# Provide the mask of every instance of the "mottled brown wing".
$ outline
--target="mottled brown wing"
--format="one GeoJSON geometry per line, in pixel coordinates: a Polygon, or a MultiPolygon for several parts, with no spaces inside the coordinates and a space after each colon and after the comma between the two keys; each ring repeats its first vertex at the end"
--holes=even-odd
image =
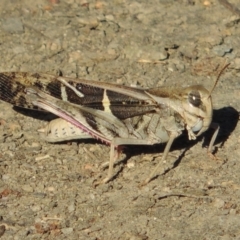
{"type": "Polygon", "coordinates": [[[94,109],[111,112],[112,114],[120,119],[124,119],[135,116],[153,112],[160,108],[160,105],[156,105],[145,92],[145,90],[136,88],[94,81],[76,79],[60,77],[46,74],[19,72],[9,72],[5,73],[0,73],[0,99],[19,107],[34,109],[39,109],[26,99],[26,88],[34,88],[61,100],[75,104],[85,106],[94,109]]]}

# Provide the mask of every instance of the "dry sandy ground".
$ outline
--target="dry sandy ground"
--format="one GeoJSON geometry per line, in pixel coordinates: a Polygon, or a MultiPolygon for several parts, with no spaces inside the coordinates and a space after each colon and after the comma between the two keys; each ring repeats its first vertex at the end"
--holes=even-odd
{"type": "MultiPolygon", "coordinates": [[[[37,129],[42,126],[52,117],[48,115],[14,109],[9,104],[1,102],[0,163],[0,239],[110,239],[240,239],[240,128],[239,124],[240,98],[240,53],[239,49],[240,37],[240,16],[231,11],[216,0],[152,0],[148,1],[114,0],[61,0],[57,1],[27,0],[18,1],[0,0],[0,71],[25,71],[58,74],[60,70],[63,75],[67,76],[146,87],[167,85],[182,86],[201,84],[210,90],[216,78],[216,73],[225,61],[232,63],[223,74],[213,94],[214,121],[219,123],[221,128],[216,144],[215,160],[208,157],[206,148],[213,133],[212,129],[195,141],[189,141],[186,135],[181,136],[174,144],[168,159],[159,171],[160,175],[146,186],[139,189],[139,185],[160,160],[164,145],[148,147],[126,147],[127,160],[115,167],[117,174],[115,179],[107,184],[94,187],[95,180],[106,176],[107,171],[100,168],[101,164],[109,159],[109,147],[94,141],[78,141],[59,144],[50,144],[39,138],[37,129]]],[[[229,0],[232,4],[240,9],[239,0],[229,0]]]]}

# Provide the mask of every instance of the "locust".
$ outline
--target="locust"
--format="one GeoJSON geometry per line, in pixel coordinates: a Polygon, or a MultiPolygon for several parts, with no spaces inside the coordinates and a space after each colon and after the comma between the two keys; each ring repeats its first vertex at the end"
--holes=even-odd
{"type": "Polygon", "coordinates": [[[187,87],[162,87],[145,89],[114,84],[97,81],[70,78],[39,73],[19,72],[8,72],[0,73],[0,99],[13,105],[18,107],[36,110],[42,110],[50,112],[59,117],[51,122],[44,128],[40,131],[48,142],[58,142],[73,139],[83,139],[94,138],[106,144],[110,145],[110,156],[107,176],[101,181],[105,183],[111,180],[114,175],[114,164],[119,157],[119,153],[122,145],[150,145],[166,143],[162,158],[143,184],[147,184],[155,177],[162,162],[166,160],[169,152],[174,141],[186,128],[189,140],[194,140],[210,127],[215,129],[208,148],[208,152],[212,153],[214,143],[216,139],[219,129],[218,124],[212,122],[213,109],[211,95],[223,71],[229,65],[226,65],[220,72],[211,90],[209,91],[201,85],[195,85],[187,87]]]}

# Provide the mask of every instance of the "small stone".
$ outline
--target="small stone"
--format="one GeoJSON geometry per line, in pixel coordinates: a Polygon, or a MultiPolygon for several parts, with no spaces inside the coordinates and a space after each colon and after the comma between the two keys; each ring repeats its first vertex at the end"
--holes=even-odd
{"type": "Polygon", "coordinates": [[[114,16],[112,15],[106,15],[105,17],[107,21],[114,21],[114,16]]]}
{"type": "Polygon", "coordinates": [[[139,62],[154,62],[166,60],[168,58],[168,54],[166,50],[163,49],[159,50],[161,49],[149,48],[151,47],[148,48],[144,51],[143,52],[140,57],[139,62]]]}
{"type": "Polygon", "coordinates": [[[10,179],[10,176],[7,174],[3,174],[2,176],[2,180],[5,181],[10,179]]]}
{"type": "Polygon", "coordinates": [[[73,228],[62,228],[61,230],[63,234],[67,235],[72,233],[73,232],[73,228]]]}
{"type": "Polygon", "coordinates": [[[81,52],[77,50],[77,51],[70,52],[69,55],[69,63],[71,63],[83,58],[85,58],[84,54],[81,52]]]}
{"type": "Polygon", "coordinates": [[[135,162],[131,161],[132,162],[128,162],[127,165],[128,168],[134,168],[135,166],[135,162]]]}
{"type": "Polygon", "coordinates": [[[177,71],[177,68],[175,64],[173,63],[169,63],[168,68],[169,71],[173,72],[177,71]]]}
{"type": "Polygon", "coordinates": [[[92,29],[96,28],[99,24],[99,22],[97,18],[98,17],[93,17],[89,16],[91,17],[80,17],[78,18],[78,22],[83,25],[87,26],[92,29]]]}
{"type": "Polygon", "coordinates": [[[236,209],[230,209],[229,214],[234,215],[237,213],[236,209]]]}
{"type": "Polygon", "coordinates": [[[47,186],[47,191],[51,192],[55,192],[57,190],[52,186],[48,187],[47,186]]]}
{"type": "Polygon", "coordinates": [[[2,24],[3,28],[6,32],[15,33],[16,33],[20,34],[24,32],[23,24],[22,23],[20,18],[8,18],[4,20],[2,24]]]}
{"type": "Polygon", "coordinates": [[[212,3],[209,1],[205,1],[204,0],[203,5],[207,7],[211,6],[212,3]]]}
{"type": "MultiPolygon", "coordinates": [[[[17,46],[13,48],[12,51],[16,54],[18,54],[23,53],[27,51],[25,47],[21,46],[17,46]]],[[[20,126],[19,129],[21,128],[20,126]]]]}
{"type": "Polygon", "coordinates": [[[214,202],[213,200],[213,203],[214,207],[218,208],[222,208],[223,207],[225,203],[224,200],[217,198],[216,198],[214,202]]]}
{"type": "Polygon", "coordinates": [[[213,52],[217,55],[221,57],[225,56],[226,54],[232,52],[233,49],[231,49],[233,48],[227,45],[223,44],[221,45],[220,45],[213,47],[213,52]]]}
{"type": "Polygon", "coordinates": [[[233,62],[233,66],[230,66],[235,68],[233,69],[238,69],[239,71],[240,67],[240,58],[235,58],[233,62]]]}
{"type": "Polygon", "coordinates": [[[29,192],[33,192],[33,188],[29,185],[23,185],[22,187],[23,191],[29,192]]]}
{"type": "Polygon", "coordinates": [[[41,144],[37,142],[33,142],[29,144],[31,146],[27,146],[27,150],[30,151],[40,151],[42,148],[41,144]]]}
{"type": "Polygon", "coordinates": [[[210,36],[212,35],[208,36],[207,36],[201,39],[200,38],[200,42],[204,42],[208,43],[211,47],[221,45],[223,42],[223,38],[220,36],[215,37],[217,36],[210,36]]]}
{"type": "Polygon", "coordinates": [[[41,206],[37,205],[33,205],[35,206],[31,206],[31,210],[34,212],[37,212],[41,210],[42,209],[41,206]]]}
{"type": "Polygon", "coordinates": [[[182,56],[183,56],[188,59],[192,59],[196,60],[198,57],[198,51],[196,51],[196,45],[194,44],[191,44],[187,45],[182,45],[179,49],[180,52],[182,56]]]}
{"type": "Polygon", "coordinates": [[[168,58],[168,54],[167,51],[163,50],[159,52],[157,57],[158,57],[159,60],[164,60],[168,58]]]}
{"type": "Polygon", "coordinates": [[[74,211],[75,210],[75,206],[73,202],[72,205],[71,203],[68,207],[68,210],[70,213],[74,211]]]}

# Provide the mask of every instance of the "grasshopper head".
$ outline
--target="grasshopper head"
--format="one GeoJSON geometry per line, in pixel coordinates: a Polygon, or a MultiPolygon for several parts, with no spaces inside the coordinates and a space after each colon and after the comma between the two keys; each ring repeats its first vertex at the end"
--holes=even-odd
{"type": "Polygon", "coordinates": [[[200,85],[194,85],[196,86],[191,86],[184,89],[182,97],[182,115],[184,119],[187,126],[187,130],[194,133],[192,137],[191,135],[191,139],[194,139],[196,135],[197,136],[198,136],[207,130],[211,124],[213,111],[212,105],[212,101],[211,97],[210,92],[200,85]]]}
{"type": "Polygon", "coordinates": [[[199,85],[191,86],[187,88],[184,89],[183,100],[182,104],[183,106],[183,116],[187,125],[187,129],[189,133],[189,137],[190,139],[194,139],[198,136],[200,135],[208,129],[211,123],[212,119],[213,110],[212,107],[212,102],[211,95],[217,84],[223,71],[231,64],[229,63],[228,63],[221,69],[213,86],[211,90],[210,91],[206,90],[203,86],[199,85]],[[194,132],[198,132],[195,135],[194,132]]]}

